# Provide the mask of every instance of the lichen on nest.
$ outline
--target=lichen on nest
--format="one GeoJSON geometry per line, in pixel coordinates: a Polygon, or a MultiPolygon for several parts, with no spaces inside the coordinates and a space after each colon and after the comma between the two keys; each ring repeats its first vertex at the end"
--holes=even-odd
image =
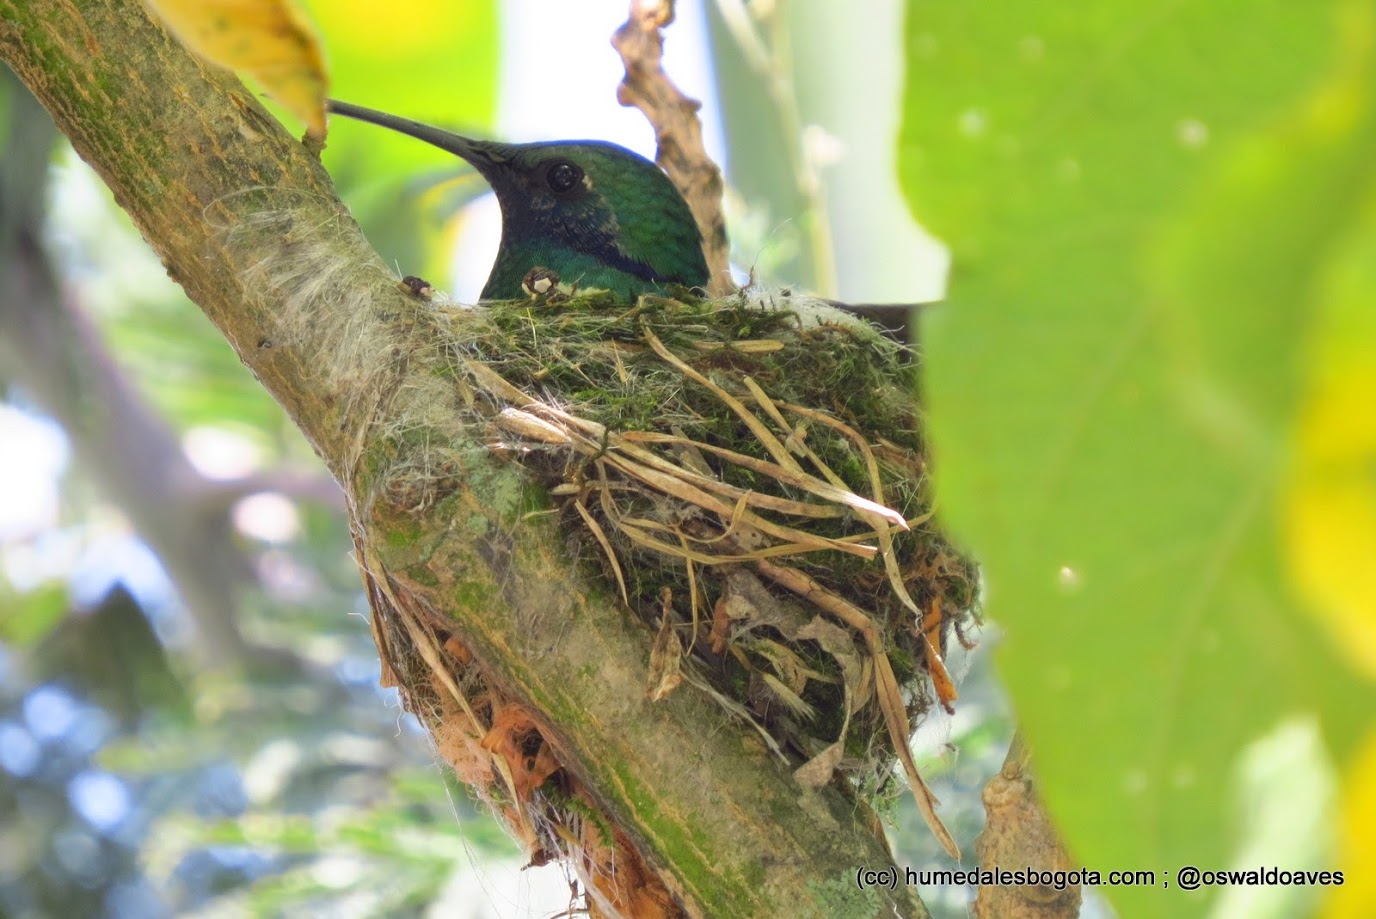
{"type": "Polygon", "coordinates": [[[627,603],[657,634],[647,694],[658,699],[686,680],[759,729],[769,747],[796,769],[800,781],[820,785],[844,775],[863,798],[885,793],[898,755],[931,822],[930,801],[906,749],[911,723],[937,700],[949,706],[955,695],[941,661],[946,646],[975,613],[976,575],[973,563],[936,528],[914,383],[915,355],[866,324],[808,300],[740,295],[725,300],[643,297],[634,308],[593,296],[501,303],[458,314],[446,357],[476,414],[489,426],[489,448],[518,460],[549,488],[564,514],[575,553],[596,560],[627,603]]]}

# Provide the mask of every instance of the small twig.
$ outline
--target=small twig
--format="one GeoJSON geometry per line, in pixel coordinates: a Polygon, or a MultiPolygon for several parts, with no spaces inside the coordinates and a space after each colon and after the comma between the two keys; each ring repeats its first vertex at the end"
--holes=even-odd
{"type": "Polygon", "coordinates": [[[608,561],[617,582],[623,602],[629,607],[630,601],[623,574],[616,555],[604,531],[584,505],[581,496],[573,502],[576,510],[602,549],[608,561]]]}
{"type": "Polygon", "coordinates": [[[897,755],[909,780],[909,785],[919,809],[930,830],[947,853],[955,860],[960,860],[960,849],[936,812],[939,802],[922,778],[913,758],[909,743],[911,731],[899,685],[876,625],[870,617],[843,598],[838,596],[801,571],[761,559],[753,562],[754,568],[771,581],[812,603],[859,632],[864,639],[874,664],[875,687],[880,709],[897,755]]]}
{"type": "Polygon", "coordinates": [[[683,194],[702,234],[704,255],[709,269],[708,293],[716,298],[734,291],[729,268],[729,248],[722,206],[723,181],[720,168],[709,158],[702,140],[701,121],[696,115],[702,104],[684,95],[668,78],[661,66],[663,41],[662,30],[674,20],[673,0],[631,0],[629,17],[611,39],[625,66],[625,76],[618,88],[618,98],[622,105],[639,107],[655,129],[658,149],[656,160],[683,194]]]}

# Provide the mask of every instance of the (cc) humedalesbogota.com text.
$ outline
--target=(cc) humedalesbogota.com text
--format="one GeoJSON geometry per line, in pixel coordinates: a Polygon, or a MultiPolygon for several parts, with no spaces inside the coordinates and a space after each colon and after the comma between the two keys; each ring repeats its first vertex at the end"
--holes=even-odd
{"type": "Polygon", "coordinates": [[[1113,870],[1105,872],[1084,868],[1067,871],[1042,870],[1029,867],[1012,870],[999,868],[946,869],[918,870],[904,868],[901,877],[894,866],[877,869],[857,868],[855,880],[859,888],[880,887],[893,890],[901,880],[907,886],[935,886],[958,885],[989,886],[1042,886],[1059,890],[1075,885],[1090,887],[1146,886],[1177,887],[1190,891],[1206,887],[1243,886],[1343,886],[1343,872],[1335,870],[1312,871],[1293,871],[1267,865],[1253,869],[1209,870],[1191,866],[1183,866],[1175,871],[1137,870],[1113,870]]]}

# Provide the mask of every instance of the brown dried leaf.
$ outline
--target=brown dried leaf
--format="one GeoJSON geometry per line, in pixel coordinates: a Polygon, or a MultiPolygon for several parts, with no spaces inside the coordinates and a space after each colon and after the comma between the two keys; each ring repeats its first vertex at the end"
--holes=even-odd
{"type": "Polygon", "coordinates": [[[566,445],[570,443],[571,438],[567,431],[529,412],[512,408],[504,408],[494,420],[494,424],[506,431],[519,437],[544,443],[566,445]]]}
{"type": "Polygon", "coordinates": [[[868,692],[865,686],[866,676],[864,662],[849,633],[818,615],[794,635],[795,639],[816,641],[841,667],[847,707],[847,717],[860,710],[868,699],[868,692]]]}
{"type": "Polygon", "coordinates": [[[909,747],[911,731],[899,684],[883,646],[882,638],[872,619],[851,603],[833,593],[804,573],[788,567],[761,560],[755,562],[755,568],[775,582],[814,604],[859,631],[864,638],[873,660],[877,698],[893,745],[908,778],[911,791],[928,827],[950,856],[959,861],[959,848],[934,809],[939,803],[920,775],[909,747]]]}
{"type": "MultiPolygon", "coordinates": [[[[613,919],[617,917],[634,917],[638,919],[684,919],[685,914],[658,874],[649,867],[627,837],[618,830],[613,830],[613,840],[607,840],[597,821],[583,820],[578,841],[579,856],[573,865],[588,894],[588,916],[592,919],[613,919]]],[[[577,796],[589,807],[600,810],[584,791],[577,796]]]]}
{"type": "Polygon", "coordinates": [[[495,782],[492,755],[482,747],[482,736],[444,689],[442,682],[432,674],[431,684],[439,701],[439,715],[428,723],[437,750],[441,758],[450,765],[462,783],[480,790],[488,789],[495,782]]]}
{"type": "Polygon", "coordinates": [[[844,750],[844,741],[839,739],[794,771],[795,780],[806,787],[819,788],[828,783],[841,761],[844,750]]]}
{"type": "Polygon", "coordinates": [[[451,636],[444,641],[443,649],[454,659],[459,666],[466,667],[472,660],[472,652],[455,636],[451,636]]]}
{"type": "Polygon", "coordinates": [[[624,603],[629,607],[630,603],[626,586],[621,566],[611,544],[601,526],[586,508],[580,496],[574,503],[574,507],[604,552],[612,569],[624,603]]]}
{"type": "Polygon", "coordinates": [[[922,634],[926,664],[940,702],[947,713],[954,713],[954,703],[959,696],[954,682],[946,668],[938,651],[942,621],[941,598],[937,596],[932,599],[930,607],[922,622],[922,634]]]}
{"type": "Polygon", "coordinates": [[[671,593],[666,587],[661,593],[662,608],[662,620],[652,647],[650,658],[649,678],[646,695],[650,701],[657,702],[668,696],[683,680],[681,672],[683,649],[682,643],[674,627],[671,611],[671,593]]]}
{"type": "Polygon", "coordinates": [[[939,802],[920,775],[909,746],[911,731],[898,683],[886,654],[879,647],[874,654],[876,685],[880,707],[916,801],[926,823],[946,852],[954,859],[960,860],[959,848],[936,812],[939,802]]]}
{"type": "Polygon", "coordinates": [[[730,632],[731,618],[728,598],[724,594],[716,602],[713,609],[713,622],[709,636],[710,646],[713,653],[719,655],[723,654],[726,650],[730,632]]]}

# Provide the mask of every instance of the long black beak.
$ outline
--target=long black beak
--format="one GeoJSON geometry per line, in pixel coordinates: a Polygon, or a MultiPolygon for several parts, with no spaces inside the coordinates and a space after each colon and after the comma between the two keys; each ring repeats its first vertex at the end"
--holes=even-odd
{"type": "Polygon", "coordinates": [[[412,120],[336,100],[327,100],[326,107],[329,112],[376,125],[410,136],[458,156],[465,160],[491,181],[490,169],[504,165],[510,159],[506,149],[509,145],[485,141],[479,141],[412,120]]]}

